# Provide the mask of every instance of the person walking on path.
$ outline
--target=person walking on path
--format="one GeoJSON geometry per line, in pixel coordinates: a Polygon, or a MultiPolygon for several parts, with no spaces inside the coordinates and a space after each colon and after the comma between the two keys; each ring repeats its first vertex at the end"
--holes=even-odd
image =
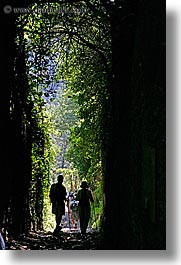
{"type": "Polygon", "coordinates": [[[58,182],[51,185],[50,194],[50,198],[52,205],[52,213],[55,214],[56,226],[55,231],[54,229],[53,235],[58,235],[58,234],[61,229],[61,225],[60,227],[62,216],[65,215],[65,209],[66,193],[67,195],[66,189],[62,183],[63,183],[63,175],[59,175],[58,178],[58,182]]]}
{"type": "Polygon", "coordinates": [[[86,233],[86,230],[89,222],[91,210],[90,207],[90,202],[94,202],[93,196],[91,190],[88,189],[88,185],[86,181],[82,181],[81,186],[80,185],[81,189],[78,192],[76,197],[76,201],[79,201],[78,208],[80,223],[80,225],[81,233],[84,234],[86,233]]]}
{"type": "Polygon", "coordinates": [[[79,202],[74,199],[74,200],[70,202],[71,217],[72,223],[73,228],[77,229],[78,227],[78,221],[79,217],[78,212],[78,204],[79,202]]]}

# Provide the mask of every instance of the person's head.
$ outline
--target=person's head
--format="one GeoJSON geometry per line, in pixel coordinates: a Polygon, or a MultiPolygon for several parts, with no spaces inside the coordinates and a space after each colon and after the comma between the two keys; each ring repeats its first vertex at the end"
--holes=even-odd
{"type": "Polygon", "coordinates": [[[58,175],[58,183],[62,183],[63,181],[63,175],[58,175]]]}
{"type": "Polygon", "coordinates": [[[73,197],[73,192],[69,192],[69,197],[73,197]]]}
{"type": "Polygon", "coordinates": [[[82,181],[81,186],[81,188],[86,189],[88,186],[87,181],[82,181]]]}
{"type": "Polygon", "coordinates": [[[74,198],[74,196],[72,192],[70,192],[69,195],[69,199],[71,202],[74,198]]]}

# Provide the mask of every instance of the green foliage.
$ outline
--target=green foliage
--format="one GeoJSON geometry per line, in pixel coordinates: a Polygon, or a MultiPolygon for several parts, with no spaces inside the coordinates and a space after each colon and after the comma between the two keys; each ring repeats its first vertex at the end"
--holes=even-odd
{"type": "Polygon", "coordinates": [[[99,179],[99,181],[96,181],[95,185],[94,183],[94,204],[91,204],[91,223],[93,228],[95,229],[99,229],[100,227],[101,221],[101,217],[103,212],[103,208],[102,187],[102,181],[101,183],[99,179]]]}
{"type": "MultiPolygon", "coordinates": [[[[76,175],[77,179],[73,186],[77,186],[83,178],[87,179],[93,190],[98,198],[95,209],[97,215],[102,209],[101,187],[102,173],[102,147],[106,140],[106,135],[104,125],[107,118],[109,97],[108,90],[108,78],[110,74],[111,63],[109,22],[105,9],[100,2],[92,3],[92,1],[72,2],[61,1],[58,3],[38,3],[31,6],[32,9],[41,8],[60,8],[63,12],[33,12],[19,16],[17,23],[22,32],[25,45],[27,73],[29,85],[29,90],[27,96],[27,105],[31,112],[31,116],[29,119],[32,129],[31,135],[32,139],[32,176],[30,192],[30,204],[32,220],[41,225],[43,217],[43,209],[49,207],[47,198],[50,184],[50,172],[52,176],[52,181],[55,181],[56,175],[61,170],[65,175],[65,182],[68,189],[72,189],[73,181],[71,178],[76,175]],[[74,176],[73,170],[77,173],[74,176]]],[[[19,44],[21,40],[17,38],[19,44]]]]}
{"type": "Polygon", "coordinates": [[[47,104],[47,109],[50,114],[52,124],[54,124],[55,129],[50,135],[52,140],[57,147],[56,158],[53,171],[54,170],[55,171],[59,168],[68,168],[71,166],[69,161],[67,160],[66,159],[65,155],[69,146],[69,141],[70,131],[72,127],[76,125],[77,121],[76,111],[78,106],[77,105],[72,99],[71,96],[71,92],[67,90],[64,86],[60,86],[57,91],[57,95],[54,101],[51,102],[47,104]]]}
{"type": "Polygon", "coordinates": [[[52,126],[50,122],[50,118],[47,111],[46,111],[45,107],[42,107],[43,99],[41,98],[36,98],[36,92],[32,90],[35,100],[29,102],[33,103],[31,119],[32,131],[32,175],[30,191],[30,208],[32,220],[37,228],[42,228],[43,222],[43,209],[46,208],[46,204],[44,202],[44,198],[47,196],[49,187],[49,169],[50,165],[54,160],[54,151],[52,147],[51,140],[49,135],[52,128],[52,126]]]}

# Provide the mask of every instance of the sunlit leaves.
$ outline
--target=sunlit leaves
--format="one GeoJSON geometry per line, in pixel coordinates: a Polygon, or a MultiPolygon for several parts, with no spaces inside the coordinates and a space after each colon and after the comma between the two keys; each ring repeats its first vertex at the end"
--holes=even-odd
{"type": "MultiPolygon", "coordinates": [[[[19,30],[21,30],[25,46],[26,68],[28,79],[29,89],[27,97],[27,105],[31,112],[30,124],[32,129],[31,133],[32,147],[32,191],[31,195],[34,202],[32,208],[37,211],[35,215],[42,209],[43,203],[43,196],[47,196],[45,187],[48,187],[51,162],[55,161],[55,157],[59,159],[55,167],[61,167],[60,161],[63,149],[66,142],[67,160],[78,172],[80,176],[88,179],[97,188],[96,181],[100,181],[101,177],[101,145],[104,135],[104,121],[106,112],[105,107],[108,103],[108,76],[111,66],[111,58],[109,22],[105,8],[101,5],[101,1],[58,1],[58,3],[36,3],[30,7],[33,12],[20,15],[17,21],[19,30]],[[38,8],[46,9],[51,8],[59,12],[37,12],[38,8]]],[[[17,37],[17,43],[21,46],[21,41],[17,37]]]]}

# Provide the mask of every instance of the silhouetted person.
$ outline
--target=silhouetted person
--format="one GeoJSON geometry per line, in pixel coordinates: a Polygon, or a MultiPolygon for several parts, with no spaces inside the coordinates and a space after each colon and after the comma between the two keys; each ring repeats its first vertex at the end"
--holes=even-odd
{"type": "Polygon", "coordinates": [[[79,220],[78,211],[78,204],[79,202],[74,199],[70,202],[70,206],[71,214],[72,224],[74,228],[77,228],[78,224],[78,218],[79,220]]]}
{"type": "Polygon", "coordinates": [[[65,215],[65,206],[66,194],[66,190],[62,183],[63,183],[63,175],[59,175],[58,178],[58,182],[54,184],[51,185],[50,194],[50,198],[52,205],[52,213],[55,214],[56,226],[56,227],[53,233],[54,235],[58,235],[59,232],[61,228],[60,223],[61,223],[62,215],[65,215]]]}
{"type": "Polygon", "coordinates": [[[92,193],[88,188],[88,185],[86,181],[82,181],[81,188],[78,192],[76,197],[76,201],[79,201],[78,208],[80,221],[80,225],[81,233],[84,234],[86,233],[86,230],[89,222],[90,216],[90,211],[91,213],[90,206],[90,202],[92,202],[93,204],[94,201],[92,193]]]}

